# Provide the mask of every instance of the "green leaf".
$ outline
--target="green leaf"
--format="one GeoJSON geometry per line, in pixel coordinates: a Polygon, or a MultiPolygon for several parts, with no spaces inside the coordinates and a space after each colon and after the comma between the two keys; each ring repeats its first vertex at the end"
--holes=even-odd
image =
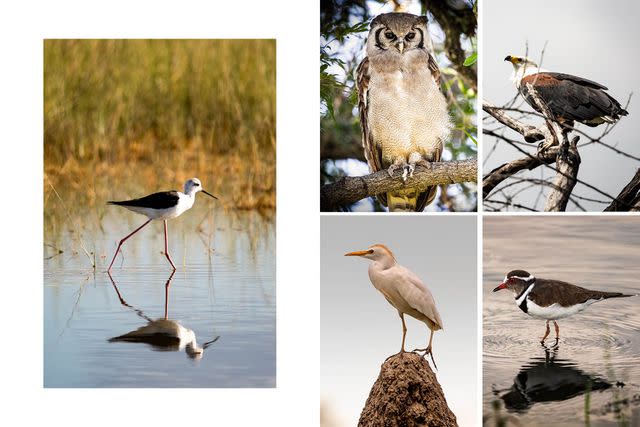
{"type": "Polygon", "coordinates": [[[477,141],[466,129],[462,129],[463,131],[469,139],[471,139],[476,146],[477,146],[477,141]]]}
{"type": "Polygon", "coordinates": [[[463,64],[465,66],[471,66],[477,62],[477,53],[474,52],[473,54],[466,58],[463,64]]]}

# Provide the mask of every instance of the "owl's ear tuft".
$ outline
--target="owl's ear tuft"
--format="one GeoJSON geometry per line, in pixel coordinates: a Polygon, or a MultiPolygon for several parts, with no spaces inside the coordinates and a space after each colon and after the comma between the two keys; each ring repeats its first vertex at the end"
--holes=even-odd
{"type": "Polygon", "coordinates": [[[418,24],[427,26],[428,20],[428,19],[426,15],[420,15],[422,16],[417,16],[417,20],[418,24]]]}

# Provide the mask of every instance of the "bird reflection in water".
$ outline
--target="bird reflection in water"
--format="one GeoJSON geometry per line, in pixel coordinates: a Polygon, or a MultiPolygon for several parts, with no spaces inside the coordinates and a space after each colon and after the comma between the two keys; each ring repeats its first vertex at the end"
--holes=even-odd
{"type": "Polygon", "coordinates": [[[500,397],[505,403],[506,408],[510,411],[523,413],[536,403],[559,401],[564,401],[583,394],[588,391],[605,390],[613,386],[612,384],[603,379],[588,374],[579,369],[576,363],[570,360],[557,358],[559,347],[557,340],[553,346],[541,345],[545,353],[545,357],[535,357],[522,366],[515,378],[512,387],[500,397]]]}
{"type": "Polygon", "coordinates": [[[108,339],[109,342],[126,342],[145,343],[151,345],[154,350],[163,351],[179,351],[184,349],[187,355],[193,359],[200,359],[203,355],[205,349],[217,341],[221,337],[217,336],[212,340],[205,343],[201,347],[197,344],[195,333],[190,329],[186,328],[176,321],[168,318],[168,304],[170,283],[175,273],[175,269],[169,277],[165,286],[165,299],[164,318],[154,320],[145,315],[143,311],[132,306],[127,303],[122,296],[112,276],[109,274],[112,284],[117,294],[121,304],[135,311],[137,315],[148,321],[148,324],[128,333],[108,339]]]}

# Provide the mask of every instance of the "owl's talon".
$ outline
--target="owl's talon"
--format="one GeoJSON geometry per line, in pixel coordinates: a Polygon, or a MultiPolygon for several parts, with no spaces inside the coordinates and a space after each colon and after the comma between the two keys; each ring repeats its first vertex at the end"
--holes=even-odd
{"type": "Polygon", "coordinates": [[[407,176],[409,175],[410,167],[409,165],[405,165],[403,168],[403,172],[402,177],[403,182],[406,182],[407,180],[407,176]]]}

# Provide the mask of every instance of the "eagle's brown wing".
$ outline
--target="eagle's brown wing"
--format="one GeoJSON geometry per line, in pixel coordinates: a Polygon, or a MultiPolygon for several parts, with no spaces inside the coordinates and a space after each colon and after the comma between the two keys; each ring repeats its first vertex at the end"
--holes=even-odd
{"type": "MultiPolygon", "coordinates": [[[[376,145],[372,138],[368,124],[368,110],[369,106],[368,99],[368,92],[370,79],[369,68],[369,58],[365,57],[356,70],[356,85],[358,92],[358,105],[362,137],[362,143],[365,157],[372,173],[382,170],[382,152],[379,146],[376,145]]],[[[386,206],[386,193],[377,195],[379,201],[386,206]]]]}

